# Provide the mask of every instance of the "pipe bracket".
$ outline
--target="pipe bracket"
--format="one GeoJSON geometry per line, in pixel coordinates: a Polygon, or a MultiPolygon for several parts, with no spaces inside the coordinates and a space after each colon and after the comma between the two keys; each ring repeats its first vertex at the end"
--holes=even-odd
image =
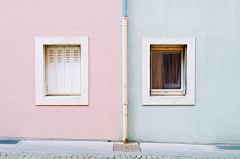
{"type": "Polygon", "coordinates": [[[128,101],[122,101],[122,104],[127,105],[128,103],[128,101]]]}
{"type": "Polygon", "coordinates": [[[122,116],[128,116],[130,114],[122,114],[122,116]]]}

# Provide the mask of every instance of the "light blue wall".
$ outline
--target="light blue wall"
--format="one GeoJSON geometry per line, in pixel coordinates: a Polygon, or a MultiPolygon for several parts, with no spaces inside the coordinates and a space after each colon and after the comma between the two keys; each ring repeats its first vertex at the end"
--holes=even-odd
{"type": "MultiPolygon", "coordinates": [[[[129,103],[128,108],[128,126],[129,140],[157,141],[162,142],[188,142],[211,143],[240,143],[240,0],[142,0],[128,0],[128,80],[128,99],[129,103]],[[142,106],[142,36],[196,36],[196,102],[195,106],[142,106]]],[[[122,99],[120,96],[120,139],[122,139],[122,99]]],[[[120,95],[122,95],[121,88],[120,95]]]]}

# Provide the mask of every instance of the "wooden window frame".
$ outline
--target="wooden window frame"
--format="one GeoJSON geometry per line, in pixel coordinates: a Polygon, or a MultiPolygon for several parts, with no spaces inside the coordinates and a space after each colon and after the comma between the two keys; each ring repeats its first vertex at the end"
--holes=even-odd
{"type": "MultiPolygon", "coordinates": [[[[185,82],[185,72],[184,65],[185,67],[184,60],[185,52],[184,52],[187,48],[186,49],[186,45],[151,45],[150,47],[151,51],[151,55],[150,53],[151,59],[151,64],[150,68],[151,70],[151,74],[152,76],[152,50],[180,50],[181,52],[181,89],[152,89],[152,87],[150,87],[150,94],[153,95],[160,95],[158,96],[165,95],[170,95],[174,96],[175,95],[185,95],[185,89],[186,91],[185,82]]],[[[152,86],[152,77],[151,75],[150,78],[150,86],[152,86]]]]}

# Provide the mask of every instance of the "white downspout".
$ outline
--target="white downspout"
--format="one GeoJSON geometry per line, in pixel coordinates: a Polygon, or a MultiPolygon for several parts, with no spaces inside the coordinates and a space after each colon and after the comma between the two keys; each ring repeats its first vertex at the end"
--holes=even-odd
{"type": "Polygon", "coordinates": [[[123,0],[123,9],[122,26],[122,84],[123,98],[122,102],[123,106],[123,143],[127,143],[128,139],[127,122],[127,115],[128,117],[127,110],[128,101],[127,98],[127,25],[127,0],[123,0]]]}

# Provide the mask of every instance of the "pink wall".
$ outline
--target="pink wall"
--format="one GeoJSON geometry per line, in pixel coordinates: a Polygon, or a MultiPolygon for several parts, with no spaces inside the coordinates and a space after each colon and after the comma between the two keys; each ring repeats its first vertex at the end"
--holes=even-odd
{"type": "Polygon", "coordinates": [[[0,0],[0,56],[0,137],[25,137],[48,138],[64,138],[87,139],[119,139],[119,0],[67,0],[24,0],[20,1],[8,0],[0,0]],[[35,106],[35,36],[89,36],[89,106],[35,106]]]}

